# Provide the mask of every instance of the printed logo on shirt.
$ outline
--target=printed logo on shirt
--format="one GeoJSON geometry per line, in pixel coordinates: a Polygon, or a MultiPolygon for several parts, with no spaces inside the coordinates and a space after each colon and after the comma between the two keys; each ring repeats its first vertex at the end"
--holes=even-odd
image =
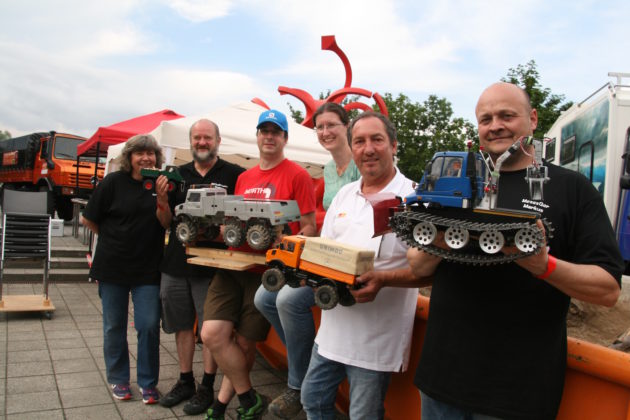
{"type": "Polygon", "coordinates": [[[245,189],[243,195],[247,198],[262,198],[267,199],[275,197],[275,186],[266,184],[268,185],[258,186],[245,189]]]}
{"type": "Polygon", "coordinates": [[[346,217],[347,215],[347,213],[343,212],[339,213],[338,213],[337,217],[340,218],[346,217]]]}
{"type": "Polygon", "coordinates": [[[549,208],[549,205],[545,203],[540,201],[536,201],[524,198],[522,200],[522,205],[523,209],[528,210],[534,211],[543,214],[544,210],[549,208]]]}

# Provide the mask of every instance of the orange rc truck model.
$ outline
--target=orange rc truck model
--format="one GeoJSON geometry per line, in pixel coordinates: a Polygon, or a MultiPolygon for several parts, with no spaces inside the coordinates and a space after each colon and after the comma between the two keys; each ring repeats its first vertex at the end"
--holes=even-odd
{"type": "Polygon", "coordinates": [[[362,249],[324,238],[296,235],[285,236],[276,248],[268,250],[266,254],[266,263],[270,268],[263,273],[262,284],[268,291],[279,291],[286,283],[291,287],[300,287],[303,281],[307,286],[315,288],[315,302],[320,308],[325,310],[334,308],[339,303],[344,306],[351,306],[356,302],[348,289],[356,287],[356,278],[373,268],[374,251],[362,249]]]}

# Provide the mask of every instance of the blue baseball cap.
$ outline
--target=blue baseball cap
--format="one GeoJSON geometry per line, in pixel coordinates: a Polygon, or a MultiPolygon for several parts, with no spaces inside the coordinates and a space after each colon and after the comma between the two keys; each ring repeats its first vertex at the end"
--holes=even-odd
{"type": "Polygon", "coordinates": [[[270,109],[272,110],[265,111],[260,114],[258,122],[257,129],[263,124],[267,122],[273,123],[284,131],[288,133],[288,123],[286,117],[282,112],[276,110],[270,109]]]}

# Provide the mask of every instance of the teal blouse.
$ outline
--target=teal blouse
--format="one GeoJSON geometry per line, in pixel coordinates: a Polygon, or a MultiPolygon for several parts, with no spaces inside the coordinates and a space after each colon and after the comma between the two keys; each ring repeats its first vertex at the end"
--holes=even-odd
{"type": "Polygon", "coordinates": [[[324,175],[325,189],[323,199],[323,207],[327,210],[331,203],[334,197],[341,187],[360,178],[359,170],[353,160],[351,160],[344,172],[341,176],[338,175],[335,162],[331,159],[324,167],[324,175]]]}

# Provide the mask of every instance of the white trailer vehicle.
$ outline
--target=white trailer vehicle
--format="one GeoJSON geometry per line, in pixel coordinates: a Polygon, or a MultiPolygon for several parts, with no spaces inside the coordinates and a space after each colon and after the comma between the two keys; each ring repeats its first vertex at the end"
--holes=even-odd
{"type": "Polygon", "coordinates": [[[545,152],[546,161],[580,172],[588,178],[602,195],[611,221],[617,235],[618,243],[628,270],[630,259],[630,195],[627,191],[630,187],[630,73],[608,73],[615,81],[608,82],[580,103],[575,104],[560,115],[546,135],[551,141],[546,145],[545,152]]]}

